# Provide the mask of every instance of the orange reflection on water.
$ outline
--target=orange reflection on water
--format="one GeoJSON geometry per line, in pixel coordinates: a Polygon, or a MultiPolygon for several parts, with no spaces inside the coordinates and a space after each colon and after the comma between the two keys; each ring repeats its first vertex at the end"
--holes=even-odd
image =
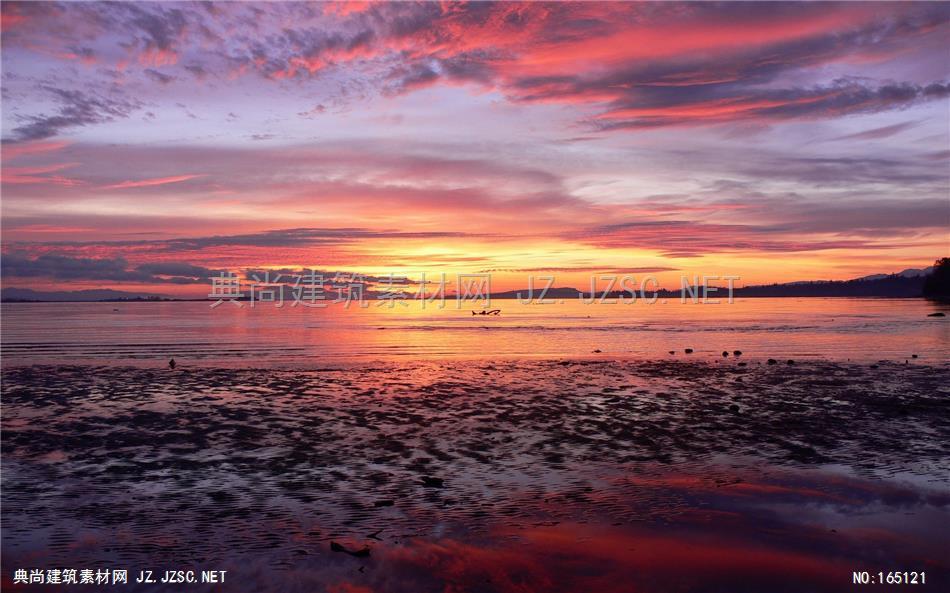
{"type": "MultiPolygon", "coordinates": [[[[568,524],[555,527],[539,527],[517,533],[518,541],[500,546],[468,544],[457,541],[421,542],[387,554],[383,569],[401,584],[400,590],[412,590],[406,581],[417,575],[426,575],[445,584],[444,591],[487,591],[510,592],[538,591],[661,592],[706,590],[753,590],[743,583],[763,583],[779,575],[787,582],[810,583],[829,583],[848,575],[848,563],[842,559],[830,559],[806,552],[767,548],[754,541],[730,541],[719,534],[695,535],[690,538],[661,534],[649,529],[613,529],[581,524],[568,524]]],[[[427,590],[422,579],[419,590],[427,590]]],[[[500,532],[499,537],[515,534],[500,532]]]]}
{"type": "MultiPolygon", "coordinates": [[[[365,564],[365,576],[336,583],[330,590],[370,592],[397,591],[493,592],[502,593],[595,591],[601,593],[670,593],[700,591],[759,592],[765,591],[828,592],[846,590],[854,570],[902,570],[926,572],[931,583],[947,575],[950,565],[943,552],[947,538],[927,525],[945,520],[948,498],[935,491],[920,490],[907,483],[871,481],[819,471],[781,472],[757,479],[746,473],[723,479],[709,475],[670,471],[628,478],[644,489],[668,498],[671,508],[681,500],[691,501],[675,514],[658,519],[645,512],[641,521],[609,525],[592,516],[587,520],[517,526],[496,518],[487,534],[430,539],[418,538],[395,545],[382,544],[374,547],[374,559],[365,564]]],[[[584,515],[574,506],[574,516],[584,515]]]]}
{"type": "Polygon", "coordinates": [[[3,365],[70,361],[103,364],[164,365],[170,356],[185,364],[200,361],[203,366],[310,367],[324,363],[393,360],[625,357],[653,360],[684,356],[686,347],[695,350],[689,359],[731,364],[734,358],[722,359],[721,352],[743,351],[745,360],[812,358],[905,361],[918,354],[922,363],[950,359],[950,322],[926,316],[940,306],[921,299],[751,298],[716,304],[670,302],[619,304],[586,304],[572,300],[556,304],[522,304],[516,300],[493,300],[491,306],[503,310],[500,316],[471,315],[472,304],[459,307],[450,299],[444,308],[416,301],[391,307],[370,301],[367,307],[334,305],[318,309],[258,303],[254,308],[226,303],[212,310],[205,302],[135,303],[3,304],[3,365]]]}

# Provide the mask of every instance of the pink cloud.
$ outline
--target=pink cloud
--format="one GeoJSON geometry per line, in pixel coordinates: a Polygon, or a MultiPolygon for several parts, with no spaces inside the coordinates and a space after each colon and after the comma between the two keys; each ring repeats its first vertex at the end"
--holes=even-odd
{"type": "Polygon", "coordinates": [[[26,167],[3,167],[2,183],[7,184],[20,185],[29,184],[51,184],[67,186],[76,186],[83,185],[84,181],[60,176],[46,176],[46,174],[62,170],[68,168],[75,167],[79,163],[64,163],[44,166],[26,167]]]}
{"type": "Polygon", "coordinates": [[[21,156],[56,151],[68,146],[69,142],[59,141],[35,141],[15,144],[4,143],[2,150],[3,158],[6,160],[17,158],[21,156]]]}
{"type": "Polygon", "coordinates": [[[119,183],[102,187],[102,189],[121,189],[156,186],[181,182],[200,177],[204,175],[181,175],[168,177],[126,181],[119,183]]]}

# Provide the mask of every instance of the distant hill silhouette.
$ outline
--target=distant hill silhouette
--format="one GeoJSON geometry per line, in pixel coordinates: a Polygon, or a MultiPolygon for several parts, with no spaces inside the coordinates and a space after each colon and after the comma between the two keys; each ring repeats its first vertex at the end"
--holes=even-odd
{"type": "MultiPolygon", "coordinates": [[[[894,274],[880,274],[844,281],[805,281],[766,285],[754,285],[733,289],[733,297],[870,297],[911,298],[924,296],[924,284],[938,274],[933,267],[923,269],[910,269],[894,274]]],[[[548,291],[544,298],[557,300],[589,298],[590,294],[575,288],[559,287],[548,291]]],[[[650,297],[655,293],[658,298],[679,299],[683,295],[681,290],[660,289],[654,293],[649,291],[646,296],[650,297]]],[[[514,290],[491,294],[492,299],[514,299],[527,294],[527,290],[514,290]]],[[[630,298],[630,294],[614,291],[608,294],[598,293],[595,298],[630,298]]],[[[728,294],[725,287],[719,287],[717,291],[709,293],[709,298],[719,299],[726,298],[728,294]]],[[[945,270],[942,277],[944,294],[948,292],[946,274],[950,274],[950,270],[945,270]]],[[[533,295],[534,299],[540,298],[540,291],[536,289],[533,295]]],[[[701,295],[701,288],[695,288],[694,292],[701,295]]]]}
{"type": "Polygon", "coordinates": [[[893,274],[876,274],[853,279],[856,280],[878,280],[887,278],[890,276],[898,276],[910,278],[927,276],[933,273],[936,267],[932,266],[924,269],[906,269],[900,272],[893,274]]]}
{"type": "MultiPolygon", "coordinates": [[[[579,298],[586,295],[581,291],[572,287],[552,287],[542,296],[546,300],[570,300],[579,298]]],[[[514,290],[490,294],[492,299],[527,299],[529,294],[526,288],[521,290],[514,290]]],[[[531,295],[532,299],[537,300],[541,298],[541,290],[536,288],[531,295]]]]}
{"type": "MultiPolygon", "coordinates": [[[[931,298],[950,299],[950,258],[942,258],[932,268],[912,269],[889,275],[879,274],[843,281],[808,281],[766,285],[757,285],[734,288],[733,297],[872,297],[911,298],[925,296],[931,298]]],[[[108,289],[100,289],[73,291],[37,291],[25,288],[9,287],[0,291],[0,299],[4,302],[75,302],[120,301],[204,300],[206,299],[176,299],[166,295],[128,292],[108,289]]],[[[572,287],[553,287],[543,297],[548,300],[572,300],[591,297],[588,293],[572,287]]],[[[490,294],[491,299],[527,299],[528,289],[520,289],[490,294]]],[[[674,290],[664,289],[646,294],[648,298],[655,294],[658,298],[679,299],[683,295],[678,287],[674,290]]],[[[615,291],[606,295],[599,293],[595,298],[630,298],[630,294],[615,291]]],[[[709,294],[709,298],[722,299],[728,296],[725,287],[721,287],[709,294]]],[[[375,300],[380,295],[369,290],[365,295],[366,300],[375,300]]],[[[535,301],[541,297],[541,290],[536,288],[531,296],[535,301]]],[[[285,302],[291,302],[290,288],[285,286],[285,302]]],[[[693,290],[701,296],[701,288],[693,290]]],[[[447,294],[446,299],[455,297],[447,294]]]]}
{"type": "Polygon", "coordinates": [[[925,279],[923,290],[923,294],[928,298],[934,298],[944,300],[950,300],[950,258],[943,258],[935,261],[934,272],[925,279]]]}
{"type": "Polygon", "coordinates": [[[0,291],[0,299],[4,302],[90,302],[113,301],[145,301],[172,300],[169,296],[157,294],[136,293],[107,289],[94,289],[74,291],[37,291],[26,288],[9,287],[0,291]]]}
{"type": "Polygon", "coordinates": [[[880,297],[905,298],[922,296],[926,276],[901,276],[896,274],[874,279],[857,279],[845,281],[806,282],[742,287],[734,290],[734,297],[880,297]]]}

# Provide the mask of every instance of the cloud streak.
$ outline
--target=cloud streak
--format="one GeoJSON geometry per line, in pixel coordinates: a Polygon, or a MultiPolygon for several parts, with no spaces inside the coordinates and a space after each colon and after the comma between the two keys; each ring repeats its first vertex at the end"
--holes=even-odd
{"type": "Polygon", "coordinates": [[[127,117],[142,106],[140,101],[119,96],[107,96],[76,90],[45,86],[43,87],[60,105],[57,111],[51,114],[23,116],[23,122],[13,129],[13,138],[5,141],[30,141],[41,140],[58,135],[73,128],[104,123],[127,117]]]}
{"type": "Polygon", "coordinates": [[[115,184],[104,186],[101,189],[122,189],[146,187],[150,187],[169,184],[177,183],[201,177],[204,175],[190,174],[192,175],[182,175],[160,178],[125,181],[115,184]]]}

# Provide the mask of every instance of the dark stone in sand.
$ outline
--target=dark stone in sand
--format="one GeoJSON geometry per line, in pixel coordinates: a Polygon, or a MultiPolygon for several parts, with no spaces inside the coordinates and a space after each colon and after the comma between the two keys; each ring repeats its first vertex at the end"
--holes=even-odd
{"type": "Polygon", "coordinates": [[[821,461],[824,459],[822,455],[817,452],[812,446],[803,446],[791,443],[785,445],[789,451],[788,458],[795,461],[809,463],[816,463],[821,461]]]}
{"type": "Polygon", "coordinates": [[[918,355],[917,354],[913,354],[910,356],[914,359],[917,359],[918,357],[918,355]]]}
{"type": "Polygon", "coordinates": [[[777,364],[777,360],[771,358],[767,360],[767,364],[769,365],[773,365],[777,364]]]}
{"type": "Polygon", "coordinates": [[[733,351],[734,356],[738,356],[737,357],[742,355],[742,353],[740,350],[737,350],[733,351]]]}
{"type": "Polygon", "coordinates": [[[739,406],[735,404],[733,404],[729,406],[729,411],[733,413],[734,414],[738,414],[740,410],[739,406]]]}
{"type": "Polygon", "coordinates": [[[176,367],[176,363],[174,359],[170,359],[168,365],[170,369],[174,369],[176,367]]]}
{"type": "Polygon", "coordinates": [[[366,547],[356,550],[351,550],[345,547],[340,544],[330,541],[330,547],[331,551],[336,552],[340,552],[348,554],[352,556],[359,557],[366,557],[370,556],[370,549],[366,547]]]}
{"type": "Polygon", "coordinates": [[[739,362],[736,366],[743,367],[747,366],[747,363],[743,362],[739,362]]]}
{"type": "Polygon", "coordinates": [[[675,353],[675,351],[671,350],[672,351],[668,351],[668,352],[670,355],[674,355],[675,353]]]}
{"type": "Polygon", "coordinates": [[[793,365],[795,364],[794,360],[789,359],[787,362],[788,365],[793,365]]]}
{"type": "Polygon", "coordinates": [[[723,358],[728,357],[728,353],[727,351],[723,351],[722,354],[723,358]]]}
{"type": "Polygon", "coordinates": [[[378,500],[374,502],[374,506],[378,508],[379,507],[387,507],[392,506],[394,505],[394,501],[389,499],[385,500],[378,500]]]}
{"type": "Polygon", "coordinates": [[[942,312],[938,312],[930,314],[929,313],[928,317],[945,317],[945,314],[942,312]]]}
{"type": "Polygon", "coordinates": [[[691,348],[687,348],[683,351],[687,354],[689,354],[693,353],[693,349],[691,348]]]}
{"type": "Polygon", "coordinates": [[[209,497],[216,502],[223,502],[233,499],[232,495],[225,491],[213,491],[208,493],[209,497]]]}
{"type": "Polygon", "coordinates": [[[871,369],[876,369],[880,367],[876,364],[869,365],[871,369]]]}
{"type": "Polygon", "coordinates": [[[603,352],[599,349],[595,349],[594,351],[593,349],[593,353],[599,353],[603,352]]]}
{"type": "Polygon", "coordinates": [[[423,486],[433,488],[444,488],[444,480],[440,478],[432,477],[428,476],[424,476],[420,479],[423,486]]]}

